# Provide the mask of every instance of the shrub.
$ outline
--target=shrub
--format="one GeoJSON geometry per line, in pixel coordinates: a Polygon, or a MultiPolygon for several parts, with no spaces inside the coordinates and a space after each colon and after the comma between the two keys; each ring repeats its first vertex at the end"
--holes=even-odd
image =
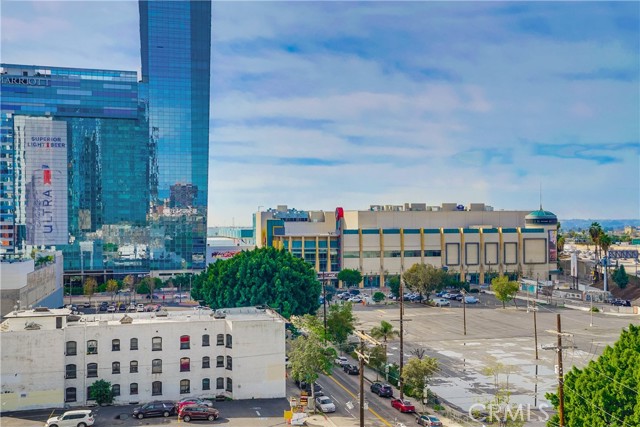
{"type": "Polygon", "coordinates": [[[372,298],[374,302],[376,302],[377,303],[382,301],[385,297],[384,293],[378,291],[374,293],[372,298]]]}
{"type": "Polygon", "coordinates": [[[594,312],[599,312],[600,310],[596,307],[595,306],[591,308],[591,311],[594,312]]]}

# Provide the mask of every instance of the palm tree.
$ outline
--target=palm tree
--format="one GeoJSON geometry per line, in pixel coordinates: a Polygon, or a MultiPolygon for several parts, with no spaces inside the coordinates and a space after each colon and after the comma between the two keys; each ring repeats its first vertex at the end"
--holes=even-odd
{"type": "Polygon", "coordinates": [[[599,266],[598,268],[600,258],[599,253],[600,237],[603,232],[601,226],[598,222],[593,222],[589,228],[588,232],[595,246],[596,266],[596,273],[598,273],[599,266]]]}
{"type": "Polygon", "coordinates": [[[603,254],[603,258],[607,258],[604,268],[604,274],[606,275],[608,271],[609,262],[608,257],[608,251],[613,242],[612,237],[601,230],[598,240],[603,254]]]}
{"type": "MultiPolygon", "coordinates": [[[[385,355],[387,354],[387,344],[388,340],[392,339],[400,336],[400,332],[394,329],[392,324],[388,322],[383,320],[379,327],[373,327],[371,331],[371,336],[377,339],[381,339],[384,345],[385,355]]],[[[402,298],[402,296],[399,297],[402,298]]]]}

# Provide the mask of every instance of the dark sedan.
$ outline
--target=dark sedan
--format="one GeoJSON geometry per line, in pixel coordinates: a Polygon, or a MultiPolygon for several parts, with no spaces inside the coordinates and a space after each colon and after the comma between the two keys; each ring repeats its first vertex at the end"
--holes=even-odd
{"type": "Polygon", "coordinates": [[[371,386],[370,388],[371,392],[377,394],[381,397],[393,397],[393,389],[390,384],[386,384],[379,382],[374,382],[371,386]]]}
{"type": "Polygon", "coordinates": [[[360,371],[359,372],[359,367],[356,365],[350,364],[347,364],[343,365],[343,371],[350,375],[358,375],[360,371]]]}

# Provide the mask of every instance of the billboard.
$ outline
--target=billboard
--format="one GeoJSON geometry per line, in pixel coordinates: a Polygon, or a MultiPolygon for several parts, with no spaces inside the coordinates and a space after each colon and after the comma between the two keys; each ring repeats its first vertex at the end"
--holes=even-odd
{"type": "Polygon", "coordinates": [[[558,259],[557,256],[557,230],[549,230],[548,233],[549,237],[548,238],[549,258],[549,263],[556,263],[558,259]]]}
{"type": "Polygon", "coordinates": [[[67,127],[66,122],[53,120],[48,118],[25,117],[13,122],[24,127],[17,132],[23,137],[24,157],[25,205],[26,243],[32,245],[59,245],[68,243],[67,156],[67,127]]]}

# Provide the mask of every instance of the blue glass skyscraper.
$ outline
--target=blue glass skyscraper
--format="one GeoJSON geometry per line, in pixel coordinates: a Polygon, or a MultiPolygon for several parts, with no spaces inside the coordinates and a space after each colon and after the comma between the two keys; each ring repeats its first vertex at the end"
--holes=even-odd
{"type": "Polygon", "coordinates": [[[152,247],[156,248],[152,260],[152,268],[160,269],[183,268],[203,268],[205,262],[208,177],[211,27],[211,1],[139,1],[142,74],[141,93],[147,103],[151,154],[150,161],[152,247]]]}

